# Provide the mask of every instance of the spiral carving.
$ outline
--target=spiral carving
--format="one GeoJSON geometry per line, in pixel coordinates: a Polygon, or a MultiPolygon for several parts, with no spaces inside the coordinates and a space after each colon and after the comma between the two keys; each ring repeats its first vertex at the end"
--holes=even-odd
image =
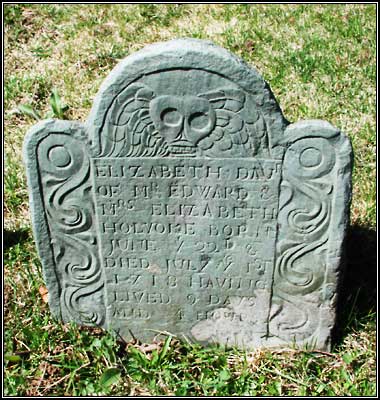
{"type": "Polygon", "coordinates": [[[102,297],[104,286],[96,241],[96,236],[93,218],[94,212],[94,205],[91,196],[91,186],[89,182],[90,172],[90,164],[85,143],[73,136],[62,133],[51,133],[40,142],[37,150],[47,219],[57,273],[61,278],[61,288],[60,301],[62,312],[62,318],[66,321],[73,320],[79,323],[89,325],[103,325],[105,313],[102,297]]]}
{"type": "Polygon", "coordinates": [[[326,138],[314,138],[301,139],[290,145],[286,153],[284,163],[284,167],[287,179],[312,179],[319,178],[329,173],[335,165],[335,154],[334,149],[326,138]]]}
{"type": "Polygon", "coordinates": [[[318,310],[319,292],[325,281],[327,264],[326,259],[332,205],[333,185],[333,174],[336,161],[335,150],[328,137],[308,137],[306,130],[303,135],[299,134],[289,146],[284,158],[278,221],[281,227],[278,238],[277,247],[277,256],[274,280],[272,314],[270,320],[270,330],[272,334],[285,340],[305,340],[313,335],[318,326],[318,310]]]}

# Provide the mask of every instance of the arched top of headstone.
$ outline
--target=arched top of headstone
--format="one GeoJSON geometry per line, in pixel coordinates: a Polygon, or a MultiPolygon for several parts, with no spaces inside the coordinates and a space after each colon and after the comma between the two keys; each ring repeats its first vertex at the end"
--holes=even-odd
{"type": "Polygon", "coordinates": [[[101,87],[95,101],[87,123],[87,127],[93,155],[99,157],[152,156],[183,157],[199,156],[212,157],[259,157],[282,158],[282,149],[277,147],[287,123],[268,85],[256,70],[250,67],[234,55],[210,42],[196,39],[178,39],[167,42],[150,45],[123,60],[110,74],[101,87]]]}

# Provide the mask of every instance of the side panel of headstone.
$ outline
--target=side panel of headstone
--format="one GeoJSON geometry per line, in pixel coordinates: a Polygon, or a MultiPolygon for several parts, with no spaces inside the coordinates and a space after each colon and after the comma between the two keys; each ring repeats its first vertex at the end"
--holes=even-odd
{"type": "Polygon", "coordinates": [[[277,342],[282,339],[286,343],[308,344],[320,348],[330,349],[331,333],[334,326],[339,280],[344,262],[344,240],[349,221],[349,207],[351,199],[352,148],[348,138],[326,121],[312,120],[298,122],[287,127],[284,137],[287,148],[284,158],[278,221],[279,227],[270,324],[271,341],[277,342]]]}
{"type": "Polygon", "coordinates": [[[54,316],[66,322],[71,321],[86,325],[103,326],[105,321],[104,294],[104,282],[102,269],[99,260],[99,243],[95,224],[94,201],[91,182],[89,153],[87,148],[85,131],[82,124],[74,122],[48,120],[35,125],[28,134],[24,143],[24,159],[26,165],[30,199],[30,208],[37,249],[42,262],[44,277],[49,295],[49,304],[54,316]]]}
{"type": "Polygon", "coordinates": [[[269,87],[257,72],[223,49],[199,40],[176,40],[150,46],[122,61],[103,83],[86,124],[64,121],[46,121],[32,128],[25,142],[24,153],[27,166],[33,227],[49,293],[52,313],[63,320],[104,327],[116,331],[123,337],[150,341],[160,332],[167,332],[206,344],[215,342],[249,348],[308,343],[327,350],[335,317],[336,298],[350,200],[351,148],[347,138],[328,123],[321,121],[304,121],[290,125],[285,119],[269,87]]]}

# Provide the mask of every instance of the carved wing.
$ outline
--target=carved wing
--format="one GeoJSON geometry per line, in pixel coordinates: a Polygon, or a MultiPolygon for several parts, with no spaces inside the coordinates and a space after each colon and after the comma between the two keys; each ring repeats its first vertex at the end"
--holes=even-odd
{"type": "Polygon", "coordinates": [[[142,156],[165,155],[169,152],[166,143],[155,128],[149,112],[149,106],[150,102],[155,96],[154,91],[142,83],[135,83],[130,85],[117,96],[112,106],[108,112],[107,118],[110,126],[109,137],[113,145],[108,154],[116,157],[125,156],[133,157],[142,156]]]}
{"type": "Polygon", "coordinates": [[[232,88],[221,88],[221,89],[198,95],[208,99],[216,114],[216,121],[215,128],[212,133],[197,144],[204,150],[216,151],[226,155],[243,156],[253,156],[259,153],[268,153],[268,138],[265,120],[262,115],[257,113],[254,106],[250,104],[245,93],[241,90],[232,88]]]}

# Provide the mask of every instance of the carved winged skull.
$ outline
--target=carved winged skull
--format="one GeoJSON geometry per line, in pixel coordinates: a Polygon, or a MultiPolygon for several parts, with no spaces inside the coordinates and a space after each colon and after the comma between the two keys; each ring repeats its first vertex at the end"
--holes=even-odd
{"type": "Polygon", "coordinates": [[[231,88],[223,88],[194,96],[190,95],[156,95],[153,90],[143,83],[135,83],[130,85],[117,96],[107,115],[110,128],[109,137],[114,144],[112,154],[118,156],[146,157],[153,156],[194,156],[200,151],[206,156],[214,151],[228,155],[255,155],[260,147],[264,149],[268,149],[268,142],[265,122],[261,115],[252,110],[249,115],[244,109],[246,102],[246,95],[242,90],[231,88]]]}

